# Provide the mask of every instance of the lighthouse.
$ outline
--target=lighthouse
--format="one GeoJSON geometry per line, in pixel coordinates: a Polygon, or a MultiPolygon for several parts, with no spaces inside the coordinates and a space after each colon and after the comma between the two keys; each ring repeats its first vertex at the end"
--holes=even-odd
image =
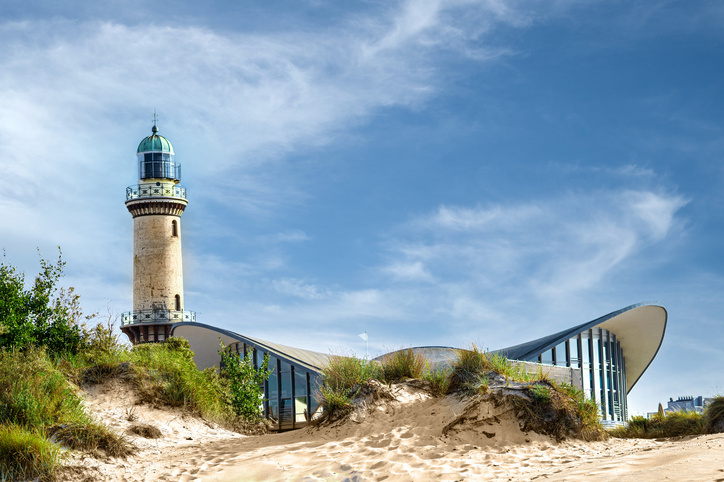
{"type": "Polygon", "coordinates": [[[176,161],[173,146],[169,140],[159,134],[155,119],[151,134],[141,141],[137,149],[138,183],[126,189],[126,206],[133,218],[133,311],[121,314],[121,329],[133,344],[163,341],[169,337],[173,323],[195,321],[195,313],[184,309],[181,231],[181,217],[188,203],[185,189],[179,185],[181,177],[181,165],[176,161]]]}

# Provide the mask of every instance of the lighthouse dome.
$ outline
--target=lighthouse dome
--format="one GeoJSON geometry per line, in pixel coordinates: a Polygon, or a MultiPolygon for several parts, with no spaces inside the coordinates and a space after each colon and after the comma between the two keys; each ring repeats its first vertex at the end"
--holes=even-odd
{"type": "Polygon", "coordinates": [[[174,154],[173,146],[169,140],[158,134],[158,128],[154,125],[152,129],[152,135],[149,136],[143,139],[138,146],[137,153],[148,152],[164,152],[174,154]]]}

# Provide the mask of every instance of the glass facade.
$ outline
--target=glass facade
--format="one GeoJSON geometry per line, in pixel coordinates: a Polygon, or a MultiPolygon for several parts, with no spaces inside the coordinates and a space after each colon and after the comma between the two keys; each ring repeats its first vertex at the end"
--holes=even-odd
{"type": "MultiPolygon", "coordinates": [[[[317,372],[297,365],[278,356],[270,355],[268,367],[272,372],[264,384],[264,398],[260,407],[260,411],[275,424],[278,430],[284,430],[298,428],[306,426],[317,411],[321,411],[321,399],[316,388],[319,382],[319,376],[317,372]]],[[[257,368],[261,367],[266,352],[241,342],[230,344],[229,348],[242,356],[247,356],[251,352],[254,364],[257,368]]]]}
{"type": "Polygon", "coordinates": [[[583,389],[587,398],[595,399],[598,405],[602,419],[612,421],[626,421],[628,413],[627,407],[625,362],[621,348],[615,334],[601,328],[592,328],[581,333],[538,355],[537,361],[540,363],[581,369],[583,389]]]}
{"type": "Polygon", "coordinates": [[[180,180],[181,176],[181,165],[173,160],[173,154],[156,152],[150,153],[142,153],[138,155],[139,159],[139,179],[165,179],[180,180]]]}

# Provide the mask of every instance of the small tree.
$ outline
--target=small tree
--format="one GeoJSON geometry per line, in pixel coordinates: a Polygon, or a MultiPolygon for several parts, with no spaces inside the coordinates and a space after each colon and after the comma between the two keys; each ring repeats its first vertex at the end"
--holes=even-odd
{"type": "Polygon", "coordinates": [[[47,347],[51,353],[69,352],[74,354],[81,348],[86,335],[82,325],[83,321],[94,316],[84,317],[81,310],[78,295],[74,294],[73,287],[66,290],[57,287],[59,280],[63,275],[64,262],[60,252],[56,264],[40,258],[41,270],[30,289],[25,289],[25,275],[4,261],[0,264],[0,347],[21,348],[34,345],[47,347]]]}
{"type": "Polygon", "coordinates": [[[252,352],[245,357],[226,349],[220,342],[220,353],[222,360],[220,374],[229,381],[229,402],[232,408],[237,415],[247,420],[254,420],[260,418],[260,406],[263,400],[263,382],[268,378],[272,371],[268,369],[269,355],[265,353],[262,365],[258,369],[254,367],[252,352]]]}

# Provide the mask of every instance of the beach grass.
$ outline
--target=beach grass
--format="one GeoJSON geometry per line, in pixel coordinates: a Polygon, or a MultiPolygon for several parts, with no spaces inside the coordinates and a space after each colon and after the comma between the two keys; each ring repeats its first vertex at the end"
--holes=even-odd
{"type": "Polygon", "coordinates": [[[323,368],[319,390],[321,395],[324,412],[329,416],[342,414],[350,411],[352,407],[352,400],[371,379],[380,379],[381,371],[379,364],[353,356],[332,355],[327,365],[323,368]]]}
{"type": "Polygon", "coordinates": [[[724,396],[718,394],[709,404],[705,412],[705,429],[707,433],[724,433],[724,396]]]}
{"type": "Polygon", "coordinates": [[[323,370],[320,389],[325,415],[334,419],[352,410],[354,397],[373,379],[385,382],[391,382],[407,379],[423,379],[429,382],[433,395],[444,396],[454,392],[480,393],[485,394],[493,383],[515,384],[522,396],[490,394],[514,406],[525,429],[549,435],[561,440],[570,436],[590,440],[602,440],[608,437],[600,422],[596,402],[585,398],[583,391],[569,385],[557,383],[546,376],[541,368],[530,374],[525,365],[511,361],[501,355],[484,352],[473,343],[469,349],[458,350],[458,356],[452,366],[434,366],[425,359],[424,353],[410,348],[399,350],[381,358],[379,365],[351,356],[332,356],[330,362],[323,370]]]}
{"type": "Polygon", "coordinates": [[[380,373],[381,381],[390,383],[406,379],[422,379],[425,372],[427,363],[424,352],[410,348],[404,348],[383,356],[380,360],[380,373]]]}
{"type": "Polygon", "coordinates": [[[44,433],[11,424],[0,424],[0,480],[4,481],[23,480],[54,480],[60,460],[60,450],[57,445],[47,440],[44,433]]]}
{"type": "Polygon", "coordinates": [[[34,479],[51,479],[59,463],[59,453],[56,445],[48,440],[49,438],[69,448],[94,453],[103,452],[108,455],[123,456],[132,453],[133,448],[123,437],[115,434],[105,426],[92,420],[84,408],[77,390],[57,367],[44,348],[30,347],[24,350],[0,350],[0,457],[1,465],[0,480],[34,479]]]}

